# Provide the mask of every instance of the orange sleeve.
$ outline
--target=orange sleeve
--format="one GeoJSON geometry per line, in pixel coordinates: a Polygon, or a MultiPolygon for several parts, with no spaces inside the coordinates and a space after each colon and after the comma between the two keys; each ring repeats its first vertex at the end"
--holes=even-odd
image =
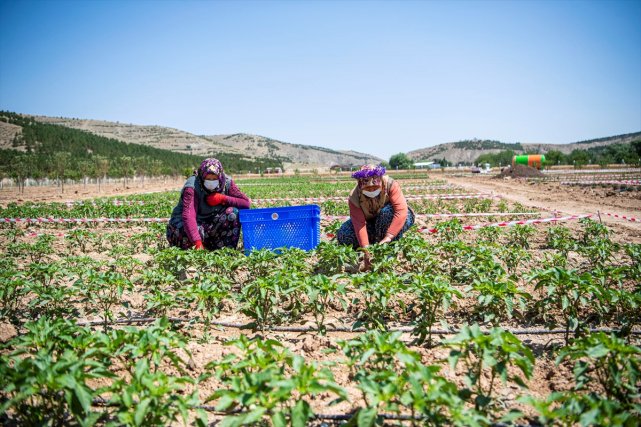
{"type": "Polygon", "coordinates": [[[408,210],[407,203],[398,183],[394,182],[390,189],[389,198],[393,208],[394,212],[393,218],[387,233],[392,234],[395,238],[403,227],[406,221],[408,210]]]}
{"type": "Polygon", "coordinates": [[[350,211],[350,216],[355,233],[360,247],[365,247],[369,245],[369,241],[367,232],[365,216],[361,208],[355,206],[351,201],[348,203],[350,211]]]}

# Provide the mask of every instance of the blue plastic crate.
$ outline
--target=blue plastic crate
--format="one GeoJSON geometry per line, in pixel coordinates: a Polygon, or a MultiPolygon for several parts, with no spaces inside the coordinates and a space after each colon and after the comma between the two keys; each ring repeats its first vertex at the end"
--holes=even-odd
{"type": "Polygon", "coordinates": [[[274,249],[284,247],[294,247],[306,250],[313,250],[320,243],[320,207],[316,205],[306,205],[302,206],[280,207],[239,210],[239,219],[242,226],[244,248],[246,254],[255,249],[274,249]]]}

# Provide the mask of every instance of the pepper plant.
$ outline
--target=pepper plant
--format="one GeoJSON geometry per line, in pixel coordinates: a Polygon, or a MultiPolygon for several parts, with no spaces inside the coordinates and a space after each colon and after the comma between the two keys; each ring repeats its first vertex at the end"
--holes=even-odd
{"type": "Polygon", "coordinates": [[[277,271],[265,277],[258,277],[243,287],[239,296],[241,304],[241,311],[255,320],[258,328],[263,332],[270,324],[279,323],[285,319],[294,320],[303,315],[304,304],[301,298],[303,291],[303,279],[294,272],[277,271]]]}
{"type": "Polygon", "coordinates": [[[215,375],[223,385],[206,400],[216,400],[216,410],[233,413],[224,418],[221,427],[261,424],[263,418],[268,418],[273,426],[278,427],[289,425],[297,427],[304,427],[313,416],[314,412],[308,400],[322,394],[336,396],[333,403],[348,399],[345,390],[336,384],[330,370],[315,363],[306,362],[302,357],[292,353],[275,340],[250,339],[242,334],[238,339],[225,343],[236,348],[239,354],[231,353],[220,360],[209,363],[207,369],[213,370],[215,375]]]}
{"type": "Polygon", "coordinates": [[[536,234],[536,229],[530,225],[518,225],[510,228],[507,234],[507,246],[514,248],[530,249],[530,241],[532,237],[536,234]]]}
{"type": "Polygon", "coordinates": [[[317,270],[320,273],[328,275],[338,274],[342,273],[347,266],[354,266],[358,261],[358,252],[354,250],[351,246],[345,245],[341,245],[331,242],[321,241],[316,249],[316,253],[318,257],[317,270]]]}
{"type": "Polygon", "coordinates": [[[455,298],[463,298],[463,294],[449,283],[445,277],[420,275],[416,275],[412,279],[409,285],[409,290],[416,298],[416,304],[417,314],[412,332],[412,336],[417,336],[416,340],[417,344],[423,344],[427,338],[428,346],[432,344],[432,327],[439,317],[444,320],[440,323],[447,329],[444,315],[455,298]],[[439,316],[439,311],[444,314],[439,316]]]}
{"type": "Polygon", "coordinates": [[[445,342],[446,347],[451,349],[448,358],[450,366],[454,371],[461,361],[465,372],[466,394],[477,410],[489,415],[495,412],[498,408],[495,396],[495,383],[498,378],[505,384],[509,380],[526,389],[524,379],[530,379],[533,372],[535,360],[532,351],[521,342],[516,336],[500,328],[494,328],[486,333],[480,330],[479,325],[464,325],[458,335],[445,342]],[[518,369],[522,375],[514,374],[514,368],[518,369]],[[485,374],[489,377],[489,381],[484,381],[485,374]]]}
{"type": "Polygon", "coordinates": [[[574,425],[589,426],[596,425],[623,426],[637,425],[641,417],[641,392],[641,348],[626,344],[622,339],[599,332],[573,341],[571,345],[561,349],[555,363],[573,363],[575,386],[569,391],[552,393],[546,399],[540,400],[530,397],[523,398],[522,402],[532,405],[538,413],[538,421],[546,425],[557,425],[570,426],[574,425]]]}
{"type": "Polygon", "coordinates": [[[305,277],[303,283],[305,293],[307,297],[307,312],[311,312],[314,317],[315,324],[320,335],[325,335],[326,331],[325,318],[326,314],[331,307],[340,306],[344,311],[347,307],[347,302],[346,295],[347,291],[346,284],[342,283],[337,280],[338,276],[329,277],[322,275],[313,275],[315,276],[305,277]]]}
{"type": "Polygon", "coordinates": [[[103,389],[93,390],[88,383],[98,379],[108,380],[114,377],[107,365],[107,354],[98,346],[85,344],[91,340],[91,331],[77,326],[74,322],[59,319],[55,320],[42,318],[37,321],[25,324],[26,333],[15,338],[10,343],[12,352],[0,355],[0,389],[4,397],[0,403],[0,412],[9,416],[11,420],[20,425],[65,425],[74,422],[82,426],[92,426],[101,419],[102,413],[93,410],[92,401],[103,389]]]}
{"type": "Polygon", "coordinates": [[[128,306],[127,302],[122,300],[123,292],[132,290],[133,286],[131,282],[119,273],[111,272],[103,272],[98,271],[89,273],[86,277],[78,279],[74,285],[77,289],[77,293],[81,296],[81,303],[85,303],[85,309],[87,313],[101,312],[104,330],[107,331],[109,323],[114,320],[113,307],[119,305],[126,308],[128,306]]]}
{"type": "MultiPolygon", "coordinates": [[[[177,422],[180,416],[185,425],[190,419],[190,411],[200,404],[197,390],[185,395],[185,386],[196,382],[188,377],[177,377],[158,371],[151,371],[148,360],[140,359],[135,362],[131,377],[126,380],[122,378],[117,379],[109,389],[111,396],[108,403],[114,413],[113,417],[119,421],[111,425],[143,426],[158,425],[167,425],[177,422]]],[[[206,413],[201,409],[196,409],[195,425],[203,427],[208,425],[206,413]]]]}
{"type": "Polygon", "coordinates": [[[521,312],[525,311],[525,301],[531,299],[531,295],[520,289],[514,281],[508,277],[503,277],[495,280],[489,279],[484,279],[476,280],[468,290],[478,291],[477,302],[474,309],[476,313],[482,316],[484,323],[488,322],[497,327],[503,319],[511,319],[515,313],[515,306],[519,308],[521,312]]]}
{"type": "Polygon", "coordinates": [[[548,327],[553,328],[557,326],[558,322],[554,313],[556,311],[561,313],[562,320],[561,324],[565,327],[565,340],[568,344],[570,331],[574,331],[577,335],[586,329],[587,314],[586,310],[589,306],[598,311],[601,309],[601,300],[603,296],[603,290],[594,280],[590,273],[579,274],[574,270],[566,270],[556,267],[550,269],[535,272],[528,280],[536,282],[535,289],[544,292],[544,296],[536,302],[537,307],[548,327]]]}
{"type": "Polygon", "coordinates": [[[175,350],[182,349],[191,357],[189,351],[185,348],[187,341],[185,336],[173,330],[167,318],[161,318],[145,328],[128,327],[121,329],[114,329],[104,336],[103,343],[114,356],[118,357],[129,372],[133,375],[138,360],[145,359],[154,374],[162,364],[168,364],[182,373],[186,363],[175,350]]]}
{"type": "Polygon", "coordinates": [[[350,370],[350,377],[355,380],[365,402],[365,407],[360,408],[348,422],[348,426],[372,426],[385,424],[381,414],[405,414],[409,412],[415,425],[437,426],[447,424],[458,426],[485,425],[490,423],[486,417],[476,411],[467,409],[463,396],[455,384],[440,375],[440,366],[423,365],[419,354],[409,349],[400,339],[400,332],[389,333],[385,332],[371,331],[352,340],[339,342],[339,346],[347,358],[345,362],[350,370]]]}
{"type": "Polygon", "coordinates": [[[205,323],[205,336],[207,336],[210,328],[211,321],[220,311],[223,301],[230,298],[232,283],[227,277],[214,273],[206,273],[201,275],[197,275],[191,282],[186,291],[187,296],[185,299],[192,297],[196,300],[198,309],[205,323]]]}
{"type": "MultiPolygon", "coordinates": [[[[352,276],[352,286],[359,291],[364,306],[358,315],[358,319],[353,326],[354,329],[363,326],[367,328],[374,328],[386,331],[387,327],[386,321],[391,315],[393,303],[397,303],[401,308],[404,308],[404,303],[402,299],[397,298],[401,292],[404,292],[407,288],[402,279],[394,274],[365,273],[352,276]]],[[[361,302],[357,297],[353,302],[357,305],[361,302]]]]}

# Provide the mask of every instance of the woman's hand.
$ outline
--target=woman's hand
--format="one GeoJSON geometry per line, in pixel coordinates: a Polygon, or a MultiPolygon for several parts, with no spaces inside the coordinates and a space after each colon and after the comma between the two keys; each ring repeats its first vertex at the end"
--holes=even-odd
{"type": "Polygon", "coordinates": [[[391,242],[394,238],[395,236],[389,233],[387,233],[385,237],[378,243],[383,244],[391,242]]]}
{"type": "Polygon", "coordinates": [[[372,264],[372,256],[368,250],[366,248],[362,248],[363,255],[362,260],[362,262],[359,268],[359,271],[364,272],[371,270],[372,264]]]}
{"type": "Polygon", "coordinates": [[[220,204],[224,204],[223,205],[227,204],[227,197],[224,195],[220,193],[213,193],[209,195],[206,198],[207,203],[211,206],[216,206],[220,204]]]}

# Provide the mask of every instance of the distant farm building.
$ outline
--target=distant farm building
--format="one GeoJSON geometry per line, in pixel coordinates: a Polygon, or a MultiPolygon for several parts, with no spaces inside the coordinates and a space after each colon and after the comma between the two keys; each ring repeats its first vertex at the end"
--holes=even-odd
{"type": "Polygon", "coordinates": [[[269,167],[265,169],[264,173],[267,174],[282,174],[283,172],[281,168],[279,167],[277,167],[273,168],[269,167]]]}
{"type": "Polygon", "coordinates": [[[350,171],[358,166],[350,165],[343,164],[341,165],[334,165],[330,167],[330,171],[334,171],[338,172],[345,171],[350,171]]]}
{"type": "Polygon", "coordinates": [[[420,162],[414,163],[415,168],[422,169],[436,169],[441,167],[440,163],[438,163],[431,161],[427,161],[429,162],[420,162]]]}

